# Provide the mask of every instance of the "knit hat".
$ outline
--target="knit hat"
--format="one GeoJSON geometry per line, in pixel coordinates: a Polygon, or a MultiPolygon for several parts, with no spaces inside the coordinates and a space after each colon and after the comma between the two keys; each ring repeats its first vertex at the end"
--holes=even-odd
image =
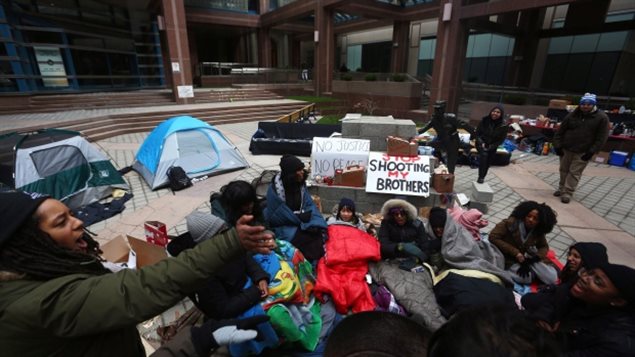
{"type": "Polygon", "coordinates": [[[447,213],[445,209],[438,207],[433,207],[430,211],[428,220],[429,220],[430,225],[432,228],[439,227],[445,227],[445,225],[447,217],[447,213]]]}
{"type": "Polygon", "coordinates": [[[28,193],[20,191],[0,192],[0,246],[12,237],[18,230],[33,214],[42,202],[49,198],[49,196],[36,193],[28,193]]]}
{"type": "Polygon", "coordinates": [[[635,269],[622,265],[607,263],[601,268],[618,290],[622,298],[624,298],[632,308],[635,303],[635,269]]]}
{"type": "Polygon", "coordinates": [[[592,269],[605,264],[608,262],[607,249],[603,244],[594,242],[578,242],[570,247],[577,250],[581,257],[583,266],[588,269],[592,269]]]}
{"type": "Polygon", "coordinates": [[[286,154],[281,157],[280,164],[281,171],[283,177],[294,173],[299,170],[304,168],[305,166],[303,162],[295,156],[290,154],[286,154]]]}
{"type": "Polygon", "coordinates": [[[227,228],[223,220],[211,214],[198,211],[196,211],[186,216],[186,220],[187,228],[193,240],[197,243],[199,243],[207,239],[212,237],[223,230],[227,228]]]}
{"type": "Polygon", "coordinates": [[[348,207],[351,211],[355,212],[355,204],[353,200],[348,198],[342,198],[339,203],[338,208],[338,212],[344,207],[348,207]]]}
{"type": "Polygon", "coordinates": [[[589,104],[595,105],[596,103],[596,95],[591,93],[585,93],[584,96],[582,96],[580,100],[580,104],[588,103],[589,104]]]}

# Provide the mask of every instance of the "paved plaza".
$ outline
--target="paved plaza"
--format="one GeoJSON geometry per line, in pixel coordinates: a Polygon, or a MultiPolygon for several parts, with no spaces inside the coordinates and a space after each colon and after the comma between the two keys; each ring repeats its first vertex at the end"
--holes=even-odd
{"type": "MultiPolygon", "coordinates": [[[[558,198],[552,196],[558,181],[558,159],[556,155],[542,156],[515,151],[510,166],[492,168],[486,180],[495,193],[494,200],[485,216],[490,222],[484,231],[489,232],[495,224],[506,218],[521,200],[530,199],[547,203],[558,212],[558,225],[548,237],[549,243],[561,260],[565,258],[567,248],[576,241],[600,241],[609,248],[609,256],[616,262],[635,266],[635,172],[624,168],[592,163],[585,171],[573,201],[569,204],[562,204],[558,198]]],[[[106,241],[118,234],[128,234],[139,237],[143,236],[143,220],[158,220],[167,224],[170,233],[175,235],[185,231],[184,217],[194,209],[209,212],[209,194],[235,178],[250,181],[266,169],[278,169],[279,156],[264,155],[254,156],[248,150],[250,138],[257,128],[257,121],[237,124],[218,125],[219,129],[235,144],[251,164],[250,168],[213,177],[196,183],[193,187],[174,194],[167,189],[152,191],[136,172],[129,172],[124,176],[130,185],[134,195],[123,214],[93,225],[91,229],[98,233],[101,240],[106,241]]],[[[95,143],[109,155],[119,168],[131,165],[134,159],[134,154],[148,133],[121,135],[95,143]]],[[[456,171],[455,191],[469,194],[473,182],[477,177],[477,169],[472,169],[468,166],[459,166],[456,171]]]]}

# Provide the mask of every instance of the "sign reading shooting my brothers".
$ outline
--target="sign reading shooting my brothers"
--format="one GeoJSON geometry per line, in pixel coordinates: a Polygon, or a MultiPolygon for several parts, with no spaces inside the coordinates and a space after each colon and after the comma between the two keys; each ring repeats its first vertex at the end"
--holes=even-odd
{"type": "Polygon", "coordinates": [[[430,165],[429,156],[390,156],[385,153],[379,152],[370,152],[368,160],[366,187],[367,192],[421,196],[425,197],[429,196],[430,190],[431,167],[430,165]]]}
{"type": "Polygon", "coordinates": [[[313,140],[311,158],[311,169],[312,177],[319,175],[325,177],[333,177],[336,169],[344,169],[349,166],[358,165],[366,168],[370,146],[370,140],[360,139],[328,138],[318,137],[314,137],[313,140]]]}

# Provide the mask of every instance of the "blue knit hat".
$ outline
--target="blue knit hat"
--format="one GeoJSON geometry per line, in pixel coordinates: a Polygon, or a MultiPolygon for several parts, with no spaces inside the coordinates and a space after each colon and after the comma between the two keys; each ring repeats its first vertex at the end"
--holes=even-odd
{"type": "Polygon", "coordinates": [[[586,103],[590,104],[595,105],[597,101],[596,100],[596,95],[591,93],[585,93],[584,96],[582,96],[580,100],[580,104],[584,104],[586,103]]]}

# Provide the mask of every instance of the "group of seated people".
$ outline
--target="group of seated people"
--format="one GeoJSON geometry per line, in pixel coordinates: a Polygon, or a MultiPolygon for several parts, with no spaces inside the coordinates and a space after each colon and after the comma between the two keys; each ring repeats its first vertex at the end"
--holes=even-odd
{"type": "Polygon", "coordinates": [[[264,201],[259,198],[251,184],[234,180],[211,197],[211,212],[194,211],[186,217],[188,232],[172,240],[168,248],[171,258],[136,270],[110,271],[100,255],[99,245],[64,204],[49,197],[15,191],[0,193],[0,343],[9,355],[106,355],[145,356],[135,325],[166,310],[187,295],[204,314],[204,324],[182,329],[152,355],[157,356],[207,356],[225,345],[233,356],[256,354],[283,348],[287,351],[316,351],[328,356],[370,355],[429,356],[503,355],[516,356],[635,356],[635,269],[610,262],[603,244],[579,242],[570,247],[563,267],[551,253],[546,238],[557,222],[557,213],[547,205],[531,201],[522,202],[488,234],[479,234],[483,214],[458,207],[418,210],[404,199],[390,199],[383,204],[379,228],[365,222],[354,201],[343,197],[328,219],[324,219],[307,190],[305,165],[296,156],[284,155],[279,163],[281,169],[270,184],[264,201]]]}

